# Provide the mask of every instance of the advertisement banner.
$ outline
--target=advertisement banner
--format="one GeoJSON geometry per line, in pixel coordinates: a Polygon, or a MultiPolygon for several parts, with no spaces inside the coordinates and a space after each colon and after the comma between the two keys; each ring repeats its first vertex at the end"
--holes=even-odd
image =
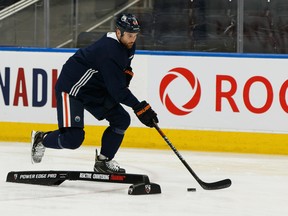
{"type": "Polygon", "coordinates": [[[1,108],[0,117],[1,121],[6,122],[57,123],[56,108],[56,103],[54,91],[54,86],[63,65],[68,58],[73,53],[47,52],[22,52],[6,51],[0,53],[1,64],[0,65],[0,110],[1,108]]]}
{"type": "Polygon", "coordinates": [[[169,128],[210,130],[266,132],[288,132],[288,99],[287,95],[288,79],[287,67],[288,59],[264,58],[244,58],[222,57],[188,56],[157,56],[149,57],[148,90],[148,94],[153,104],[154,109],[158,111],[162,125],[169,128]]]}
{"type": "MultiPolygon", "coordinates": [[[[34,51],[32,48],[31,51],[0,51],[0,111],[0,122],[13,122],[34,123],[57,124],[56,100],[55,96],[54,87],[63,65],[71,55],[73,55],[76,50],[71,49],[69,52],[62,52],[57,49],[50,49],[50,51],[34,51]]],[[[131,84],[131,87],[139,99],[145,100],[147,91],[147,86],[145,80],[147,80],[147,62],[143,60],[147,57],[142,56],[137,60],[135,60],[140,70],[135,70],[137,74],[131,84]]],[[[85,125],[107,125],[107,121],[97,121],[89,112],[85,111],[85,125]]],[[[142,125],[136,117],[131,108],[124,107],[131,114],[132,126],[138,126],[142,127],[142,125]]]]}
{"type": "MultiPolygon", "coordinates": [[[[177,129],[226,131],[242,131],[288,133],[288,97],[287,93],[288,83],[288,75],[287,70],[288,58],[266,57],[224,56],[195,55],[191,53],[187,55],[167,55],[155,54],[136,54],[132,66],[135,75],[130,86],[133,93],[141,100],[147,100],[158,114],[162,127],[177,129]]],[[[63,64],[76,51],[66,52],[56,52],[52,52],[6,51],[0,51],[0,118],[2,122],[53,123],[57,123],[56,108],[56,102],[54,94],[54,86],[63,64]]],[[[87,112],[85,116],[85,123],[89,125],[108,125],[105,121],[101,122],[97,121],[87,112]]],[[[131,126],[144,127],[135,116],[131,109],[127,107],[132,119],[131,126]]]]}

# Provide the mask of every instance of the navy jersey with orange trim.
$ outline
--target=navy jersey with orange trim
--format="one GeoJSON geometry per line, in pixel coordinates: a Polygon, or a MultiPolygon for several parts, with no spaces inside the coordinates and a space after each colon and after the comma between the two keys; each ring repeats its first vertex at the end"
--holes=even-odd
{"type": "Polygon", "coordinates": [[[96,42],[87,47],[79,49],[73,56],[71,56],[63,66],[55,87],[56,91],[61,92],[65,92],[83,101],[83,104],[92,107],[102,106],[108,109],[119,103],[132,107],[139,103],[138,99],[133,94],[127,87],[124,71],[127,67],[130,67],[131,61],[133,59],[135,51],[135,43],[132,49],[128,49],[118,41],[115,32],[109,32],[96,42]]]}

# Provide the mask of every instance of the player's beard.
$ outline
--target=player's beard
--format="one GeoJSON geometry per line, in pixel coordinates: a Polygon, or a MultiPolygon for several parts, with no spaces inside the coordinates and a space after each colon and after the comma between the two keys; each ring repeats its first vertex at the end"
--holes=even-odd
{"type": "Polygon", "coordinates": [[[120,42],[128,49],[131,49],[133,47],[134,43],[135,42],[123,42],[120,38],[120,42]]]}
{"type": "Polygon", "coordinates": [[[127,43],[126,46],[129,50],[130,49],[133,47],[134,43],[135,42],[130,42],[132,43],[127,43]]]}

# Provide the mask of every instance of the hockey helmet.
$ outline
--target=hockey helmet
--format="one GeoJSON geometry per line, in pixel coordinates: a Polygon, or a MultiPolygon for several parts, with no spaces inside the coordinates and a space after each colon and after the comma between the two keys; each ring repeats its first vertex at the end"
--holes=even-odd
{"type": "Polygon", "coordinates": [[[117,18],[116,23],[116,27],[119,28],[122,33],[125,32],[134,33],[138,33],[140,31],[140,27],[139,23],[137,19],[134,15],[130,14],[122,14],[117,18]]]}

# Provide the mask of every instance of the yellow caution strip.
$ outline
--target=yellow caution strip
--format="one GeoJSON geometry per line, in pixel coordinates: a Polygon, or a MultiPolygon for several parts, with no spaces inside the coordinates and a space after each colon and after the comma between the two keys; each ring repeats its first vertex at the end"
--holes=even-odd
{"type": "MultiPolygon", "coordinates": [[[[271,154],[277,154],[288,155],[288,134],[237,132],[212,131],[194,130],[184,130],[168,129],[162,128],[163,131],[178,150],[208,151],[219,152],[248,153],[271,154]]],[[[122,147],[142,148],[153,149],[168,149],[170,148],[154,128],[142,128],[130,127],[126,132],[122,147]]],[[[0,141],[15,142],[30,142],[30,135],[32,130],[36,130],[49,131],[57,129],[57,124],[40,124],[26,123],[4,122],[0,122],[0,141]]],[[[101,138],[102,134],[106,128],[105,126],[85,126],[85,140],[83,145],[98,146],[101,144],[101,138]]]]}

